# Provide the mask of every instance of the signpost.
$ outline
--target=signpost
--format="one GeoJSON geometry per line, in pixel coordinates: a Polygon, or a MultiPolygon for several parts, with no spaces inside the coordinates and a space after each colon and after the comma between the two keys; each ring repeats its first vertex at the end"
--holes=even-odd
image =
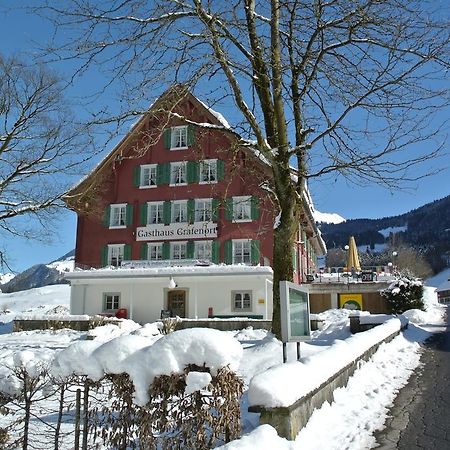
{"type": "Polygon", "coordinates": [[[283,344],[283,361],[286,362],[286,342],[297,342],[297,359],[300,359],[300,342],[306,340],[310,340],[310,318],[309,295],[308,288],[300,285],[285,281],[280,281],[280,302],[281,324],[281,332],[283,344]]]}

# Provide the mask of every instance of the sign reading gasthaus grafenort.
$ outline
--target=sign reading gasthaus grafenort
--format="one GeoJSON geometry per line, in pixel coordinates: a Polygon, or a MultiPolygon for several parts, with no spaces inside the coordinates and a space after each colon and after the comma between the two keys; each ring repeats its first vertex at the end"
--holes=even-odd
{"type": "Polygon", "coordinates": [[[136,230],[136,241],[150,241],[173,240],[183,240],[195,238],[213,238],[217,237],[217,223],[207,222],[197,222],[192,224],[186,223],[173,223],[168,225],[160,224],[150,225],[143,227],[138,227],[136,230]]]}

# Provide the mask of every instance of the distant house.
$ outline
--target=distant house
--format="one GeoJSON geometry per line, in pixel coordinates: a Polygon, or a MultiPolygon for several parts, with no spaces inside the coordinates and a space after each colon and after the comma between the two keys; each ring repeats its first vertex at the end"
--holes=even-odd
{"type": "MultiPolygon", "coordinates": [[[[209,108],[189,93],[170,90],[156,101],[98,167],[65,195],[65,201],[78,215],[75,263],[79,269],[66,276],[71,282],[71,313],[76,314],[115,314],[119,311],[140,322],[154,321],[164,314],[191,318],[213,316],[248,316],[270,318],[272,311],[271,299],[273,230],[278,210],[266,186],[271,177],[271,166],[251,145],[245,145],[220,114],[209,108]]],[[[305,282],[307,276],[316,272],[317,257],[325,253],[325,245],[316,227],[309,195],[306,189],[300,229],[292,255],[295,271],[293,275],[296,282],[305,282]]]]}
{"type": "Polygon", "coordinates": [[[440,285],[436,290],[438,298],[439,303],[449,303],[450,301],[450,279],[440,285]]]}

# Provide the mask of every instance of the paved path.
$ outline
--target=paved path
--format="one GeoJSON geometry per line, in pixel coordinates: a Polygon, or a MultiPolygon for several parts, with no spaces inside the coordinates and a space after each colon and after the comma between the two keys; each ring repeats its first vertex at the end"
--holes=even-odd
{"type": "Polygon", "coordinates": [[[408,450],[424,449],[441,450],[450,450],[450,329],[447,324],[447,331],[434,334],[425,344],[425,348],[421,360],[422,366],[411,378],[408,384],[400,392],[390,413],[391,418],[387,420],[386,428],[375,436],[379,445],[378,449],[387,450],[397,449],[408,450]]]}

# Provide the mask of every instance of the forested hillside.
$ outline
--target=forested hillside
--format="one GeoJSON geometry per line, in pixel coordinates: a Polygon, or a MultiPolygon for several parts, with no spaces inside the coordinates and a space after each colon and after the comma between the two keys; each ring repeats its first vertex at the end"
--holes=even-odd
{"type": "Polygon", "coordinates": [[[407,245],[411,246],[424,255],[435,271],[441,269],[444,264],[442,257],[444,253],[450,251],[450,195],[444,198],[425,205],[402,215],[377,219],[356,219],[336,224],[321,224],[320,227],[328,249],[343,248],[347,243],[350,235],[354,235],[358,246],[363,245],[374,248],[376,244],[389,243],[392,248],[402,245],[407,245]]]}

